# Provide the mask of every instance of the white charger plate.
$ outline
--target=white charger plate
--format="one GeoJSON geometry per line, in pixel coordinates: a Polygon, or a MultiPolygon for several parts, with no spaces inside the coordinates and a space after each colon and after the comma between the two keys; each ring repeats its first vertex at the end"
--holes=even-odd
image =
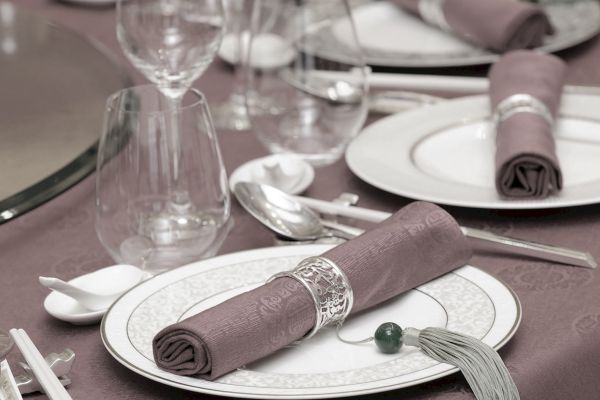
{"type": "MultiPolygon", "coordinates": [[[[153,361],[151,344],[153,336],[164,327],[264,283],[267,278],[278,272],[291,269],[303,258],[323,253],[331,245],[306,245],[268,248],[235,253],[194,263],[157,276],[141,284],[124,295],[114,304],[103,319],[101,333],[106,348],[117,360],[131,370],[152,380],[187,390],[226,396],[249,398],[294,399],[343,397],[391,390],[430,381],[457,371],[454,367],[434,361],[416,349],[403,348],[398,354],[388,355],[378,352],[374,346],[355,346],[337,341],[334,330],[325,330],[300,345],[284,349],[271,356],[212,381],[175,375],[159,369],[153,361]]],[[[502,347],[514,334],[521,319],[521,309],[517,297],[508,287],[488,274],[474,267],[465,266],[347,321],[343,333],[348,338],[369,337],[379,324],[392,320],[403,326],[422,328],[429,326],[443,327],[477,337],[495,348],[502,347]]]]}
{"type": "Polygon", "coordinates": [[[506,200],[499,196],[494,185],[494,168],[495,134],[489,121],[490,109],[488,96],[472,96],[448,101],[384,118],[366,127],[349,146],[346,152],[346,161],[352,172],[366,182],[385,191],[410,198],[454,206],[495,209],[544,209],[600,203],[600,96],[572,94],[566,94],[562,96],[560,112],[555,128],[556,149],[563,176],[563,189],[557,194],[543,199],[523,200],[506,200]]]}
{"type": "MultiPolygon", "coordinates": [[[[357,6],[353,10],[353,16],[359,40],[364,51],[367,63],[378,66],[405,67],[440,67],[473,65],[492,63],[498,58],[498,54],[474,46],[423,22],[418,18],[385,1],[371,1],[359,0],[354,2],[357,6]]],[[[600,4],[594,0],[582,0],[580,1],[549,1],[542,5],[556,30],[554,35],[546,36],[543,45],[536,49],[544,52],[556,52],[579,44],[591,38],[600,31],[600,4]]],[[[328,41],[337,42],[352,47],[352,43],[347,40],[352,37],[349,22],[341,20],[332,26],[332,38],[328,41]]]]}

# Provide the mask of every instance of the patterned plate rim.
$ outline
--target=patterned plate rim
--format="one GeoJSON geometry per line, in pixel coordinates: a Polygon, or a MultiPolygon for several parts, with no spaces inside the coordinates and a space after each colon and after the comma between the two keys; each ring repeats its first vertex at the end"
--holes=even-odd
{"type": "MultiPolygon", "coordinates": [[[[223,396],[246,398],[287,399],[332,398],[368,394],[397,389],[415,385],[437,379],[458,372],[457,368],[440,364],[430,367],[440,370],[423,378],[401,383],[388,382],[394,378],[386,379],[384,384],[368,388],[360,388],[367,384],[348,385],[348,389],[338,392],[318,392],[319,389],[325,390],[329,387],[305,389],[285,389],[277,388],[279,393],[269,392],[269,387],[245,387],[251,389],[245,391],[243,386],[222,384],[198,379],[194,381],[199,385],[191,385],[181,382],[181,377],[163,372],[163,375],[171,375],[174,379],[169,379],[155,374],[137,366],[130,362],[126,354],[120,354],[111,343],[111,336],[106,330],[107,321],[112,318],[115,311],[131,292],[141,290],[153,279],[135,287],[120,297],[111,307],[103,318],[100,331],[103,343],[108,352],[120,363],[132,371],[150,379],[170,386],[191,391],[223,396]]],[[[202,271],[264,258],[274,258],[290,256],[299,256],[322,253],[333,246],[329,245],[302,245],[298,246],[272,247],[237,252],[198,262],[158,275],[164,278],[192,276],[202,271]],[[186,273],[193,270],[194,274],[186,273]]],[[[510,300],[511,304],[502,304],[514,310],[514,318],[503,323],[508,324],[502,332],[503,337],[492,344],[494,348],[498,349],[507,343],[516,332],[520,324],[522,316],[521,305],[514,291],[502,281],[475,267],[466,266],[452,272],[470,281],[488,296],[495,308],[497,303],[490,296],[478,283],[489,281],[507,293],[502,294],[504,301],[510,300]]],[[[134,303],[123,317],[126,321],[133,311],[140,303],[134,303]]],[[[161,287],[165,287],[180,279],[171,279],[163,283],[161,287]]],[[[490,330],[495,327],[495,322],[490,326],[490,330]]]]}

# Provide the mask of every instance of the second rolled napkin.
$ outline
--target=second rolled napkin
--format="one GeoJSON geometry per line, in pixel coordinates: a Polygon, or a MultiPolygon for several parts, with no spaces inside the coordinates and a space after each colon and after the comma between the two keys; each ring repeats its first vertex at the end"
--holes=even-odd
{"type": "MultiPolygon", "coordinates": [[[[305,336],[315,325],[315,307],[311,294],[294,278],[282,277],[226,301],[217,306],[163,329],[154,339],[154,357],[158,366],[175,374],[194,375],[207,379],[213,379],[267,355],[305,336]]],[[[465,264],[471,256],[471,250],[456,221],[441,208],[427,202],[415,202],[403,208],[373,229],[350,241],[336,247],[321,255],[337,264],[349,280],[354,293],[353,313],[369,308],[465,264]]]]}
{"type": "Polygon", "coordinates": [[[542,198],[562,188],[562,176],[556,152],[553,131],[553,120],[557,113],[559,106],[567,68],[562,60],[554,56],[530,51],[521,50],[506,54],[492,67],[489,74],[490,86],[490,98],[492,111],[498,113],[498,108],[503,108],[496,127],[496,188],[501,195],[508,198],[542,198]]]}
{"type": "Polygon", "coordinates": [[[479,46],[500,52],[504,52],[508,50],[529,48],[541,46],[545,35],[553,33],[552,25],[541,6],[522,1],[508,0],[392,0],[395,4],[430,23],[455,34],[463,39],[479,46]]]}

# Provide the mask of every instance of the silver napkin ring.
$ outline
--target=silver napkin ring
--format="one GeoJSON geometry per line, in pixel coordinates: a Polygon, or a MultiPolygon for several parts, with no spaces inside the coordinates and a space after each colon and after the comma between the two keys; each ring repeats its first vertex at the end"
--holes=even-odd
{"type": "Polygon", "coordinates": [[[314,327],[303,339],[310,338],[323,327],[336,322],[344,320],[349,314],[353,305],[353,291],[346,275],[334,262],[324,257],[317,257],[304,258],[294,270],[278,273],[269,278],[267,283],[277,278],[286,277],[293,278],[299,282],[307,289],[311,296],[315,306],[316,320],[314,327]]]}
{"type": "Polygon", "coordinates": [[[523,93],[518,93],[510,96],[501,101],[496,107],[494,114],[493,121],[495,125],[509,118],[515,114],[524,112],[536,114],[541,117],[551,126],[554,124],[554,118],[551,112],[543,102],[537,98],[529,94],[523,93]]]}
{"type": "Polygon", "coordinates": [[[452,30],[446,19],[444,14],[443,7],[444,0],[420,0],[418,4],[419,13],[422,19],[429,24],[437,27],[447,32],[451,32],[452,30]]]}

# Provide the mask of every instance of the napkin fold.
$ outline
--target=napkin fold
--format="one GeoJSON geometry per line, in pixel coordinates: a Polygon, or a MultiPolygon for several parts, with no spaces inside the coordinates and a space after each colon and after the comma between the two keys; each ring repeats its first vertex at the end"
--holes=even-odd
{"type": "MultiPolygon", "coordinates": [[[[439,2],[444,20],[450,28],[451,32],[465,40],[481,47],[487,48],[501,53],[509,50],[530,48],[542,45],[545,34],[552,34],[554,30],[542,7],[525,1],[505,0],[440,0],[439,2]]],[[[432,0],[390,0],[394,3],[410,13],[423,18],[420,12],[420,5],[421,1],[430,2],[432,0]]]]}
{"type": "MultiPolygon", "coordinates": [[[[261,358],[301,338],[311,330],[315,323],[315,313],[313,301],[308,291],[294,278],[278,278],[255,289],[237,296],[185,320],[167,327],[156,335],[153,342],[154,357],[158,367],[179,375],[194,375],[211,380],[246,364],[261,358]]],[[[471,250],[456,221],[438,206],[424,202],[415,202],[403,208],[373,229],[354,239],[332,249],[322,255],[336,263],[348,277],[354,292],[353,313],[365,310],[465,264],[471,256],[471,250]]]]}
{"type": "MultiPolygon", "coordinates": [[[[542,198],[562,188],[562,176],[556,152],[552,126],[541,116],[534,113],[522,112],[513,115],[498,124],[496,130],[495,182],[498,193],[506,198],[542,198]]],[[[531,95],[544,103],[553,116],[557,115],[566,73],[566,64],[555,56],[531,51],[520,50],[508,53],[492,66],[489,74],[490,86],[489,92],[492,110],[503,100],[514,94],[522,93],[531,95]]]]}

